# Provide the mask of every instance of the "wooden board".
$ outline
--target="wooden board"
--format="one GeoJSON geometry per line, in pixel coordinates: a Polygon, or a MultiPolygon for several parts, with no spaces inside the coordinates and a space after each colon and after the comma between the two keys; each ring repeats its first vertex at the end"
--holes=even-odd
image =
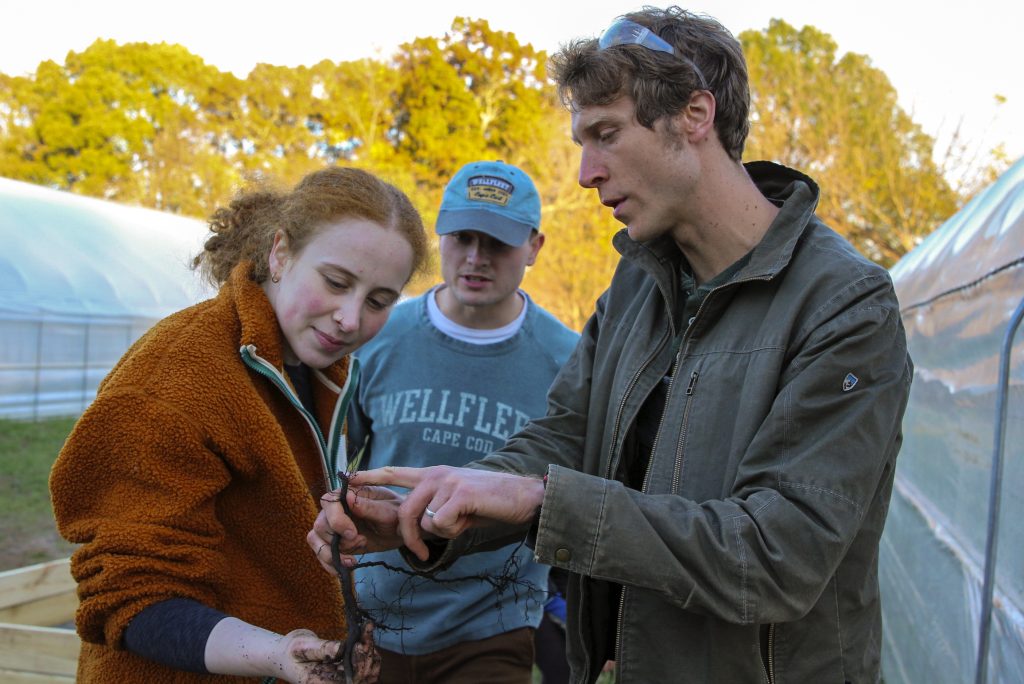
{"type": "Polygon", "coordinates": [[[38,675],[55,675],[74,678],[80,647],[80,642],[74,631],[67,629],[7,624],[0,624],[0,667],[16,673],[20,672],[38,675]]]}
{"type": "Polygon", "coordinates": [[[75,583],[70,573],[70,559],[61,559],[35,565],[0,572],[0,609],[6,607],[64,593],[75,588],[75,583]]]}
{"type": "Polygon", "coordinates": [[[77,606],[76,585],[70,574],[70,559],[63,559],[17,569],[0,572],[0,623],[14,623],[41,626],[53,626],[66,624],[72,620],[77,606]]]}
{"type": "Polygon", "coordinates": [[[0,665],[0,682],[7,684],[71,684],[76,681],[74,676],[54,675],[39,674],[26,672],[19,672],[5,669],[0,665]]]}
{"type": "Polygon", "coordinates": [[[78,604],[77,594],[72,590],[64,593],[0,609],[0,623],[9,623],[51,627],[62,626],[71,626],[78,604]]]}

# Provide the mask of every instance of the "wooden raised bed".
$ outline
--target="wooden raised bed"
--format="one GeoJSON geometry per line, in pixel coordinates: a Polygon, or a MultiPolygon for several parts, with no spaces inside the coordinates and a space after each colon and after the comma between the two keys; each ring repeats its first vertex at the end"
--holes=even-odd
{"type": "Polygon", "coordinates": [[[74,682],[80,646],[78,636],[70,626],[77,606],[75,583],[70,574],[68,558],[12,570],[0,572],[0,680],[6,684],[64,684],[74,682]]]}

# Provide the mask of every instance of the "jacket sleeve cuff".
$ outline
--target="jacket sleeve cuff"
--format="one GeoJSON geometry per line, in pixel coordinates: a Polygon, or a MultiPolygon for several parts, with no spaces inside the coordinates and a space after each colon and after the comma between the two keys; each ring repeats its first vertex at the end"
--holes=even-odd
{"type": "Polygon", "coordinates": [[[592,568],[605,518],[609,482],[603,478],[585,474],[566,467],[550,465],[544,497],[536,527],[536,534],[532,536],[535,561],[564,569],[581,574],[589,574],[592,568]]]}

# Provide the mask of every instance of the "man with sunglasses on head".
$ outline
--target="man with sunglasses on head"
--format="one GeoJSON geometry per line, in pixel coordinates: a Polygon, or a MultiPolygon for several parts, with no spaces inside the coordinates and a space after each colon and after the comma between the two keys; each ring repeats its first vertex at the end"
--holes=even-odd
{"type": "Polygon", "coordinates": [[[575,351],[551,388],[546,417],[532,421],[502,448],[466,468],[390,469],[360,472],[352,485],[401,485],[411,491],[389,499],[378,486],[350,494],[354,521],[327,503],[309,539],[313,548],[337,530],[349,550],[397,544],[423,568],[442,568],[460,554],[525,531],[538,561],[569,570],[567,636],[573,682],[594,682],[607,658],[616,661],[616,682],[878,682],[880,675],[881,623],[877,574],[878,547],[890,496],[912,370],[895,295],[887,271],[863,257],[814,214],[819,187],[801,172],[768,162],[740,162],[748,127],[749,81],[740,44],[719,23],[674,7],[629,13],[597,39],[572,41],[553,56],[552,71],[581,151],[579,183],[595,190],[625,228],[613,240],[622,258],[575,351]]]}

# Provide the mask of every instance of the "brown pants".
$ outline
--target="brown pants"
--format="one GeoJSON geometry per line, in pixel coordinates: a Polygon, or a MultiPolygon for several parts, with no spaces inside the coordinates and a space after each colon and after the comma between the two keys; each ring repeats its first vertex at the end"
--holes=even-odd
{"type": "Polygon", "coordinates": [[[533,630],[529,628],[523,628],[477,641],[467,641],[432,653],[421,655],[407,655],[381,649],[382,666],[379,684],[530,684],[532,680],[532,669],[534,657],[533,630]]]}

